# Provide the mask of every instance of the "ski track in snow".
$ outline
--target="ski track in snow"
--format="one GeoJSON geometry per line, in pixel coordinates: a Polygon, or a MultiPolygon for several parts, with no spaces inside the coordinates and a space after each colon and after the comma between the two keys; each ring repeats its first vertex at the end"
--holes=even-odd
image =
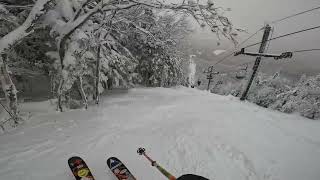
{"type": "Polygon", "coordinates": [[[106,166],[106,158],[112,156],[118,156],[138,179],[165,179],[148,161],[136,153],[137,148],[141,146],[145,147],[149,155],[174,175],[193,173],[217,180],[320,180],[320,122],[308,120],[295,115],[288,115],[262,108],[249,103],[239,101],[232,97],[224,97],[197,90],[180,87],[171,89],[157,88],[149,89],[145,88],[128,90],[129,92],[117,92],[104,98],[99,106],[92,106],[88,111],[78,110],[62,113],[47,110],[49,105],[42,106],[35,103],[29,104],[26,109],[31,110],[34,104],[36,108],[33,117],[21,127],[13,131],[0,136],[0,179],[19,180],[74,180],[67,164],[67,159],[75,154],[84,158],[97,180],[101,179],[116,180],[106,166]]]}

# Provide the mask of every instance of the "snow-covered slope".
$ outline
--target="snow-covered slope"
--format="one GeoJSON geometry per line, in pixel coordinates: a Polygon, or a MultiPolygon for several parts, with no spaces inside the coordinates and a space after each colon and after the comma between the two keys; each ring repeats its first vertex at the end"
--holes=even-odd
{"type": "Polygon", "coordinates": [[[179,87],[174,89],[133,89],[128,92],[122,92],[104,98],[100,106],[92,107],[87,111],[80,110],[63,113],[50,112],[47,105],[41,112],[41,105],[34,103],[24,107],[31,111],[33,106],[38,110],[27,123],[14,131],[0,136],[0,179],[7,180],[73,180],[72,174],[67,165],[67,159],[73,155],[79,155],[86,160],[97,180],[115,180],[106,167],[106,159],[110,156],[117,156],[125,162],[138,179],[145,180],[157,180],[165,179],[161,174],[151,167],[149,163],[135,152],[139,146],[145,147],[151,156],[174,174],[178,176],[185,173],[195,173],[212,179],[223,180],[320,180],[320,121],[311,121],[298,116],[282,114],[258,107],[252,104],[241,102],[232,97],[224,97],[193,89],[179,87]]]}

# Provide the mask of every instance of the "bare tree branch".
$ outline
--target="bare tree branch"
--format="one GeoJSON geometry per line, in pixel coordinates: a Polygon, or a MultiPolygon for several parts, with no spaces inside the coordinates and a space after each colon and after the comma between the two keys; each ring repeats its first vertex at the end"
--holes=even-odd
{"type": "Polygon", "coordinates": [[[3,6],[7,8],[14,8],[27,9],[31,9],[34,5],[35,4],[25,5],[12,5],[0,4],[0,6],[3,6]]]}

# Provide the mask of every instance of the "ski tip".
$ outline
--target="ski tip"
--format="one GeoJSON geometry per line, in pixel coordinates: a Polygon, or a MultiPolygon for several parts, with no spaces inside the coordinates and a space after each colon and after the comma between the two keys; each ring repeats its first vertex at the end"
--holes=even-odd
{"type": "Polygon", "coordinates": [[[107,162],[109,162],[113,160],[114,161],[122,162],[116,157],[109,157],[107,160],[107,162]]]}
{"type": "Polygon", "coordinates": [[[78,156],[73,156],[69,158],[68,161],[69,167],[72,163],[73,165],[73,162],[81,160],[79,161],[84,162],[84,160],[80,157],[78,156]]]}
{"type": "Polygon", "coordinates": [[[77,180],[94,180],[94,178],[89,168],[86,163],[81,157],[77,156],[73,156],[68,159],[68,163],[71,170],[76,179],[77,180]]]}
{"type": "Polygon", "coordinates": [[[69,158],[68,161],[79,159],[83,159],[81,157],[77,156],[73,156],[69,158]]]}
{"type": "Polygon", "coordinates": [[[118,161],[118,158],[116,157],[109,157],[108,160],[113,159],[117,159],[118,161]]]}
{"type": "Polygon", "coordinates": [[[111,157],[107,159],[107,164],[109,168],[113,167],[120,163],[122,163],[118,158],[114,157],[111,157]]]}

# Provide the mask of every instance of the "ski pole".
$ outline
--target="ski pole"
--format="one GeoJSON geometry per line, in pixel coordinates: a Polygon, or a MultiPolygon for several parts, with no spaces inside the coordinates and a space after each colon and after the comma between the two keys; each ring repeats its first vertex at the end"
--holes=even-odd
{"type": "Polygon", "coordinates": [[[146,151],[145,148],[139,148],[137,151],[137,152],[139,155],[143,155],[145,157],[150,161],[152,166],[154,166],[165,176],[170,180],[177,180],[175,179],[177,178],[172,175],[162,167],[158,164],[157,163],[157,162],[153,160],[147,155],[145,151],[146,151]]]}

